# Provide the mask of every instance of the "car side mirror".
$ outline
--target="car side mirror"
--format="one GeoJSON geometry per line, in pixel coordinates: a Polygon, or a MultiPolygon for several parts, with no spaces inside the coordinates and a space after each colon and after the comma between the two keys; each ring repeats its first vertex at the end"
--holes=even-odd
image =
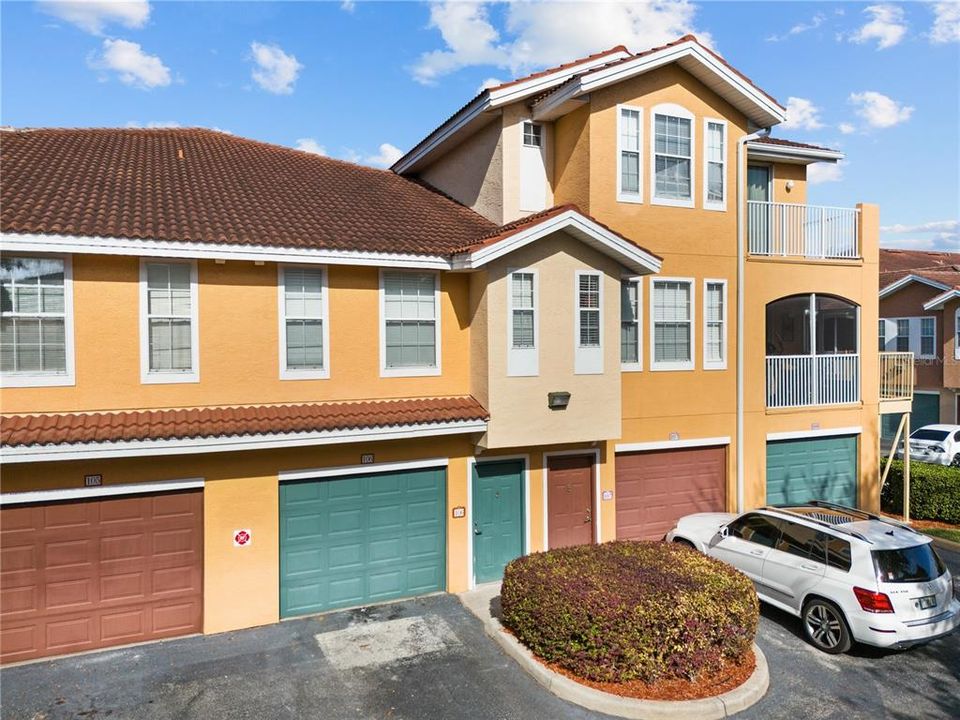
{"type": "Polygon", "coordinates": [[[729,531],[727,526],[722,526],[719,530],[719,535],[723,538],[727,538],[729,535],[729,531]]]}

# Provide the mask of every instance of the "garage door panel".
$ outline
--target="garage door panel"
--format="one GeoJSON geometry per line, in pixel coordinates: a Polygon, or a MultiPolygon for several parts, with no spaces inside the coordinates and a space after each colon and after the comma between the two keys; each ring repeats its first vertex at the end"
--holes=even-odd
{"type": "Polygon", "coordinates": [[[723,512],[726,508],[726,450],[722,447],[709,447],[622,454],[616,456],[617,539],[654,540],[661,539],[675,524],[677,520],[685,515],[697,512],[723,512]]]}
{"type": "Polygon", "coordinates": [[[0,649],[2,662],[21,660],[199,631],[202,617],[202,491],[192,491],[150,496],[134,496],[3,508],[0,521],[4,528],[5,557],[21,570],[3,573],[0,608],[0,632],[5,639],[0,649]],[[176,623],[163,626],[151,621],[151,614],[164,603],[180,606],[176,623]]]}
{"type": "Polygon", "coordinates": [[[847,505],[857,505],[857,436],[813,438],[769,442],[767,446],[767,504],[803,503],[816,499],[847,505]]]}

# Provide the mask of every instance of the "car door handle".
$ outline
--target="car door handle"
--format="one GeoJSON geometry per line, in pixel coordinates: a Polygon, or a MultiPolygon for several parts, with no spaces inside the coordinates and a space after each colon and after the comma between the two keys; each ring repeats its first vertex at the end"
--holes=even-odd
{"type": "Polygon", "coordinates": [[[750,550],[749,553],[750,554],[754,556],[762,556],[764,555],[764,551],[760,550],[750,550]]]}
{"type": "Polygon", "coordinates": [[[800,566],[803,569],[813,571],[817,571],[821,568],[818,566],[809,564],[801,563],[800,566]]]}

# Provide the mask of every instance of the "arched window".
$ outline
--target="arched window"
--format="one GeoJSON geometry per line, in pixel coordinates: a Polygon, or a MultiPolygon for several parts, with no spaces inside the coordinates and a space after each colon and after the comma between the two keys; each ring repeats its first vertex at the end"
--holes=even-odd
{"type": "Polygon", "coordinates": [[[769,303],[766,308],[766,356],[852,354],[859,353],[859,309],[857,305],[839,297],[813,294],[786,297],[769,303]]]}

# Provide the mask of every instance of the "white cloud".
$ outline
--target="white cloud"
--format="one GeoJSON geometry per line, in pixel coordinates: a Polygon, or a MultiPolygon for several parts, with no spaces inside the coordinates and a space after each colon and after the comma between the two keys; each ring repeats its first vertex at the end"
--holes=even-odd
{"type": "Polygon", "coordinates": [[[801,22],[791,27],[785,34],[779,35],[772,35],[766,38],[766,42],[779,42],[787,39],[790,37],[818,28],[822,25],[826,18],[823,13],[817,13],[812,17],[810,21],[805,23],[801,22]]]}
{"type": "Polygon", "coordinates": [[[842,134],[851,134],[856,131],[856,127],[851,123],[847,122],[843,122],[838,125],[838,128],[842,134]]]}
{"type": "Polygon", "coordinates": [[[506,81],[492,77],[491,77],[484,80],[477,89],[477,93],[479,93],[486,89],[497,86],[504,83],[506,81]]]}
{"type": "Polygon", "coordinates": [[[128,121],[125,126],[128,128],[145,128],[150,129],[173,128],[178,128],[182,126],[179,122],[170,120],[166,120],[162,121],[150,121],[143,123],[139,121],[128,121]]]}
{"type": "Polygon", "coordinates": [[[930,36],[931,42],[937,43],[960,42],[960,3],[954,1],[936,3],[933,7],[935,15],[934,23],[931,29],[930,36]]]}
{"type": "Polygon", "coordinates": [[[171,83],[171,73],[158,56],[147,54],[138,43],[117,39],[108,39],[103,40],[102,53],[91,57],[89,64],[95,69],[115,72],[123,83],[142,89],[166,86],[171,83]]]}
{"type": "Polygon", "coordinates": [[[369,165],[386,168],[392,165],[403,156],[403,151],[389,143],[381,143],[378,154],[365,157],[362,162],[369,165]]]}
{"type": "Polygon", "coordinates": [[[256,67],[251,72],[252,79],[263,89],[274,94],[291,94],[295,83],[304,66],[297,61],[296,57],[283,51],[279,46],[252,42],[251,49],[256,67]]]}
{"type": "Polygon", "coordinates": [[[942,220],[910,225],[902,224],[896,224],[880,227],[881,232],[904,234],[903,233],[915,234],[918,233],[955,233],[960,232],[960,221],[956,220],[942,220]]]}
{"type": "Polygon", "coordinates": [[[881,4],[867,7],[862,11],[872,17],[871,19],[850,36],[851,41],[862,44],[873,40],[877,40],[877,50],[884,49],[897,45],[903,38],[907,30],[903,8],[890,4],[881,4]]]}
{"type": "Polygon", "coordinates": [[[780,126],[786,129],[792,129],[815,130],[824,127],[819,117],[820,109],[809,99],[794,97],[790,96],[787,101],[786,109],[787,120],[780,126]]]}
{"type": "Polygon", "coordinates": [[[351,13],[355,10],[356,4],[354,0],[342,0],[341,5],[341,9],[346,12],[351,12],[351,13]]]}
{"type": "Polygon", "coordinates": [[[116,23],[128,28],[142,28],[149,18],[151,8],[147,0],[42,0],[39,4],[40,9],[44,12],[71,23],[92,34],[102,34],[105,26],[112,23],[116,23]]]}
{"type": "Polygon", "coordinates": [[[708,45],[712,42],[710,35],[694,28],[695,6],[688,0],[621,3],[549,2],[542,1],[510,3],[505,8],[504,39],[491,21],[488,10],[492,3],[470,3],[448,0],[430,4],[430,26],[440,31],[446,47],[423,54],[412,70],[415,79],[425,84],[436,82],[438,78],[467,66],[488,65],[510,70],[513,75],[523,74],[535,68],[560,64],[620,44],[636,51],[663,44],[688,33],[696,33],[701,41],[708,45]]]}
{"type": "Polygon", "coordinates": [[[296,140],[296,149],[306,152],[318,155],[325,156],[328,154],[326,148],[320,144],[313,138],[301,138],[296,140]]]}
{"type": "Polygon", "coordinates": [[[898,224],[880,227],[881,233],[896,236],[891,238],[881,238],[881,246],[892,247],[911,249],[929,249],[960,250],[960,220],[943,220],[910,225],[898,224]]]}
{"type": "Polygon", "coordinates": [[[811,185],[815,185],[830,182],[837,182],[843,179],[844,166],[840,161],[834,164],[824,163],[814,163],[807,166],[807,180],[811,185]]]}
{"type": "Polygon", "coordinates": [[[866,91],[859,93],[852,93],[849,97],[849,101],[855,105],[857,115],[864,119],[869,126],[875,128],[886,128],[894,126],[909,120],[915,108],[904,104],[878,92],[872,91],[866,91]]]}

